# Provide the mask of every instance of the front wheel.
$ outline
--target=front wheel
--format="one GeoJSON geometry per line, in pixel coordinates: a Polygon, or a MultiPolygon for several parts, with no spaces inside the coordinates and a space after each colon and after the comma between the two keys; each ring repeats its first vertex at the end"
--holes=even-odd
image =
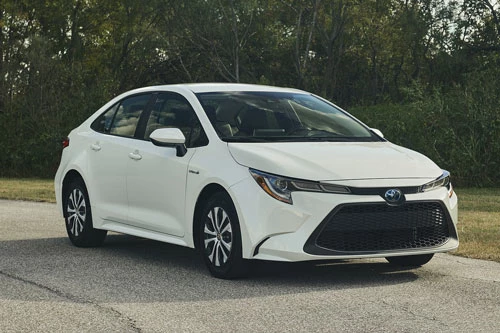
{"type": "Polygon", "coordinates": [[[70,240],[75,246],[82,247],[88,247],[101,246],[106,236],[107,231],[93,228],[91,208],[89,199],[86,188],[81,180],[74,180],[68,187],[67,191],[65,192],[64,213],[67,233],[70,240]]]}
{"type": "Polygon", "coordinates": [[[386,259],[389,263],[400,266],[417,266],[415,267],[421,266],[427,263],[433,258],[434,254],[425,254],[423,255],[402,256],[392,257],[386,257],[386,259]]]}
{"type": "Polygon", "coordinates": [[[225,279],[229,279],[241,277],[247,272],[248,263],[242,257],[242,248],[241,233],[237,214],[231,199],[226,193],[218,192],[211,197],[204,206],[199,224],[199,228],[197,246],[201,253],[204,261],[210,272],[215,277],[225,279]]]}

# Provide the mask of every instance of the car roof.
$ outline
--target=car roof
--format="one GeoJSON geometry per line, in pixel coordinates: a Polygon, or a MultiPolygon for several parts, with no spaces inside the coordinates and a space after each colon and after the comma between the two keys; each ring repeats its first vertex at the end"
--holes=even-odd
{"type": "Polygon", "coordinates": [[[195,93],[210,92],[233,91],[263,91],[286,92],[303,92],[297,89],[289,88],[284,88],[271,86],[251,84],[224,83],[197,83],[195,84],[187,84],[186,87],[195,93]]]}
{"type": "Polygon", "coordinates": [[[251,84],[229,83],[190,83],[188,84],[160,85],[141,88],[134,90],[137,91],[168,90],[175,87],[189,90],[195,93],[220,92],[239,91],[237,92],[246,91],[273,92],[304,93],[306,92],[296,89],[290,88],[286,88],[262,85],[251,84]]]}

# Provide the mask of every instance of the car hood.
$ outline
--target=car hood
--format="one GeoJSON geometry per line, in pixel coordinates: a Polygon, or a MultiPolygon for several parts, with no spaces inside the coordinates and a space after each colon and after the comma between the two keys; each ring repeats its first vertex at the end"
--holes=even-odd
{"type": "Polygon", "coordinates": [[[433,179],[439,177],[443,171],[433,162],[425,156],[413,151],[393,144],[389,142],[339,142],[296,142],[292,143],[286,142],[277,142],[275,143],[228,143],[228,149],[235,160],[239,164],[266,172],[294,178],[311,180],[324,181],[362,180],[377,179],[401,179],[418,178],[433,179]]]}

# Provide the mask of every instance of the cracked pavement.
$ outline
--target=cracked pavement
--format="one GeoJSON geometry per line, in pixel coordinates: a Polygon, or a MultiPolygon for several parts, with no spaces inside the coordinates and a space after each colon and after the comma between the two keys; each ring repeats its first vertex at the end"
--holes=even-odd
{"type": "Polygon", "coordinates": [[[419,269],[401,269],[388,264],[383,259],[341,261],[319,264],[256,263],[249,278],[235,281],[218,280],[211,278],[194,250],[110,232],[102,248],[84,249],[73,247],[66,236],[64,222],[53,204],[0,200],[0,331],[5,332],[209,332],[217,331],[246,332],[500,332],[500,263],[468,259],[445,254],[437,255],[430,263],[419,269]]]}

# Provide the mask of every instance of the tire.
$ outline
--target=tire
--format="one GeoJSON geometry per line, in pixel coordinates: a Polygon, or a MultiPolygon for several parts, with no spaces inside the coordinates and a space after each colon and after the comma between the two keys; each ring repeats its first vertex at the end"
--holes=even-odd
{"type": "Polygon", "coordinates": [[[108,231],[93,228],[91,207],[87,191],[84,183],[80,180],[74,180],[68,187],[64,194],[64,207],[63,205],[67,233],[72,244],[78,247],[94,247],[102,245],[108,231]]]}
{"type": "Polygon", "coordinates": [[[197,247],[202,256],[204,261],[212,276],[222,279],[232,279],[245,276],[248,270],[248,262],[242,258],[242,251],[241,232],[238,217],[232,201],[226,193],[220,192],[216,192],[205,204],[198,222],[198,234],[197,247]]]}
{"type": "Polygon", "coordinates": [[[434,254],[425,254],[423,255],[402,256],[392,257],[386,257],[386,259],[389,263],[400,266],[411,266],[416,267],[421,266],[427,263],[433,258],[434,254]]]}

